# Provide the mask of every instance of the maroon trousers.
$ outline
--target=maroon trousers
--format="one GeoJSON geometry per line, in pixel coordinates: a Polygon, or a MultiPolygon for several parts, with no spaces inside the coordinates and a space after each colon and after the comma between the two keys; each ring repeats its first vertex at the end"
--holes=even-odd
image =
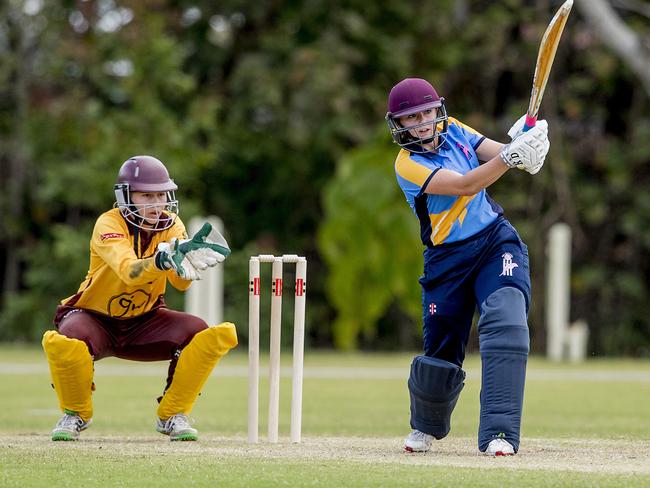
{"type": "Polygon", "coordinates": [[[59,333],[69,338],[75,338],[86,343],[95,361],[107,357],[115,357],[138,361],[150,361],[171,360],[165,391],[170,385],[180,351],[186,346],[197,333],[207,328],[207,324],[200,318],[193,315],[168,309],[164,307],[157,308],[141,316],[128,319],[116,319],[82,309],[62,305],[58,307],[55,320],[59,333]]]}

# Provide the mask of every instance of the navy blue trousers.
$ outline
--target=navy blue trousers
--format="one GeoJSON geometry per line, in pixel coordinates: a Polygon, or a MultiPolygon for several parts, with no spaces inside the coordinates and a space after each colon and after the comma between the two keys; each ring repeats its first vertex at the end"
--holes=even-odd
{"type": "Polygon", "coordinates": [[[474,313],[490,294],[503,287],[513,287],[522,291],[526,301],[526,313],[530,304],[530,280],[528,250],[511,224],[504,218],[499,218],[495,223],[477,235],[458,243],[443,244],[425,250],[424,274],[420,279],[422,290],[424,355],[434,357],[462,366],[468,341],[474,313]]]}

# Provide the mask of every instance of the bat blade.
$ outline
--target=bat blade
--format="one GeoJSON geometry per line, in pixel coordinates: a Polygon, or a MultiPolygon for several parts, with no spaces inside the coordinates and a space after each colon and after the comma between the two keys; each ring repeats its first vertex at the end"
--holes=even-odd
{"type": "Polygon", "coordinates": [[[530,100],[526,116],[524,128],[524,132],[535,126],[539,110],[550,72],[561,36],[573,4],[573,0],[566,0],[556,13],[550,22],[542,38],[537,58],[530,100]]]}

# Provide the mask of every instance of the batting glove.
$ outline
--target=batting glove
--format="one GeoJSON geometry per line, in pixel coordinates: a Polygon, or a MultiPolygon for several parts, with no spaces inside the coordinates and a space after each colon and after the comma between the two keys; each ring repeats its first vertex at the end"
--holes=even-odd
{"type": "Polygon", "coordinates": [[[511,140],[517,139],[516,138],[523,133],[523,128],[525,124],[526,115],[523,115],[516,121],[508,131],[507,134],[511,140]]]}
{"type": "Polygon", "coordinates": [[[519,135],[501,151],[501,156],[504,162],[508,167],[522,169],[533,175],[540,171],[550,147],[547,133],[548,127],[546,121],[542,120],[527,132],[519,135]]]}
{"type": "MultiPolygon", "coordinates": [[[[516,121],[508,131],[507,135],[513,140],[522,134],[526,119],[526,115],[523,115],[516,121]]],[[[546,124],[546,132],[548,132],[548,124],[546,120],[539,120],[536,122],[536,126],[542,124],[546,124]]]]}

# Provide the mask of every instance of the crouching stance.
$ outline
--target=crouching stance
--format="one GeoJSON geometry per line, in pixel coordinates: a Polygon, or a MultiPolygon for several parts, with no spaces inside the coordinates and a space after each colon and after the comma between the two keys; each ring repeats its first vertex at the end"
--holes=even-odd
{"type": "Polygon", "coordinates": [[[188,417],[206,380],[221,357],[238,344],[235,326],[227,322],[211,327],[196,316],[168,309],[163,298],[168,280],[178,290],[186,290],[202,271],[223,262],[230,252],[226,240],[207,223],[189,240],[183,224],[177,215],[178,205],[174,192],[177,188],[162,162],[150,156],[137,156],[126,161],[121,167],[115,187],[116,208],[102,214],[97,220],[90,243],[90,265],[86,278],[75,295],[62,301],[57,309],[54,322],[57,329],[45,332],[42,343],[49,365],[52,381],[63,415],[52,432],[52,440],[74,440],[92,423],[93,411],[92,401],[94,361],[110,356],[137,361],[170,360],[167,382],[157,410],[156,431],[170,436],[170,440],[196,440],[199,434],[190,424],[188,417]]]}
{"type": "Polygon", "coordinates": [[[452,413],[463,387],[465,375],[462,368],[473,316],[478,305],[480,316],[478,326],[482,367],[481,407],[477,449],[489,455],[512,455],[519,449],[526,364],[529,348],[527,314],[530,304],[530,280],[527,248],[514,228],[503,215],[503,210],[487,195],[486,188],[514,167],[533,175],[540,171],[549,148],[546,121],[540,121],[529,132],[523,132],[524,116],[507,132],[513,141],[505,145],[489,139],[447,114],[443,100],[426,80],[409,78],[399,82],[390,92],[386,118],[393,140],[402,147],[395,162],[397,180],[420,225],[421,238],[424,245],[424,272],[420,280],[422,290],[424,355],[416,357],[412,364],[408,385],[411,399],[411,432],[405,440],[405,451],[428,451],[434,439],[443,439],[450,431],[452,413]]]}

